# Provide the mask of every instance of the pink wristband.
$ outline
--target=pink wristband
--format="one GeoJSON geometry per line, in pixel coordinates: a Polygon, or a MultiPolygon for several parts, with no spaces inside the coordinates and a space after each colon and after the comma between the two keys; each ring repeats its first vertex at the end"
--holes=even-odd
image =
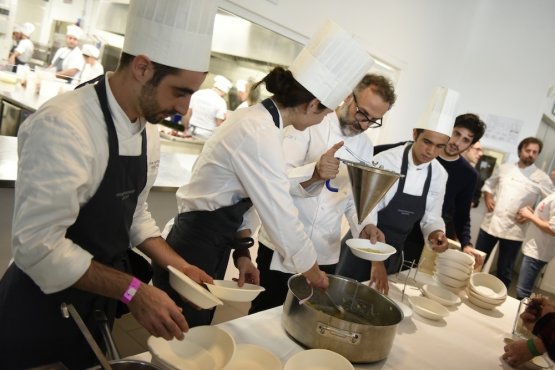
{"type": "Polygon", "coordinates": [[[140,280],[134,277],[133,278],[125,292],[123,294],[120,300],[125,304],[127,304],[131,302],[139,288],[141,284],[140,280]]]}

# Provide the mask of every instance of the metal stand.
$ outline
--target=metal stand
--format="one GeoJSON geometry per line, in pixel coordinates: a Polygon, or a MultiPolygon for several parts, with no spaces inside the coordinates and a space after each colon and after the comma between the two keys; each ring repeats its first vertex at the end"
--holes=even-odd
{"type": "Polygon", "coordinates": [[[418,283],[416,279],[418,272],[418,268],[420,264],[426,259],[423,257],[418,265],[415,260],[408,261],[404,259],[404,254],[401,250],[401,263],[398,271],[395,276],[395,280],[398,282],[403,283],[402,293],[401,298],[401,302],[405,297],[405,291],[408,283],[409,283],[418,289],[423,293],[423,292],[418,283]],[[404,278],[402,281],[403,276],[399,276],[405,268],[408,272],[404,274],[404,278]],[[411,277],[414,270],[414,275],[411,279],[411,277]]]}

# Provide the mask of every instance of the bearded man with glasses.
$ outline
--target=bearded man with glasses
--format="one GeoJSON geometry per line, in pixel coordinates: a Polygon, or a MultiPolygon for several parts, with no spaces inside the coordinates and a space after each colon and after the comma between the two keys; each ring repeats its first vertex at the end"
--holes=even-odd
{"type": "MultiPolygon", "coordinates": [[[[284,131],[283,145],[291,192],[301,220],[317,251],[319,268],[328,273],[334,273],[339,258],[341,235],[341,218],[344,213],[354,234],[365,238],[378,237],[383,241],[383,234],[373,225],[359,225],[346,168],[340,165],[339,158],[356,162],[362,161],[371,162],[373,155],[373,145],[368,136],[363,134],[367,129],[381,127],[383,115],[394,105],[396,97],[392,83],[385,77],[368,73],[356,87],[353,92],[336,111],[328,114],[320,124],[312,126],[302,132],[288,126],[284,131]]],[[[291,274],[281,264],[278,254],[273,251],[273,242],[262,226],[259,236],[257,264],[260,274],[260,285],[266,289],[253,302],[250,313],[257,312],[283,304],[287,293],[287,281],[291,274]]]]}

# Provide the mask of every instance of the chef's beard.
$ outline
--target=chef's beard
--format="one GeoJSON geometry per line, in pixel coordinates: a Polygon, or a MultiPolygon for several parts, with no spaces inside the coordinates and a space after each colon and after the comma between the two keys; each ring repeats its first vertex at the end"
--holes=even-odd
{"type": "Polygon", "coordinates": [[[527,167],[530,166],[535,163],[535,159],[533,158],[528,157],[524,157],[519,160],[527,167]]]}
{"type": "Polygon", "coordinates": [[[141,108],[142,112],[142,116],[149,122],[154,124],[161,122],[165,118],[170,116],[176,113],[175,111],[162,111],[156,99],[156,87],[149,83],[146,83],[141,89],[139,97],[139,104],[141,108]]]}
{"type": "Polygon", "coordinates": [[[344,136],[349,137],[356,136],[364,131],[360,125],[356,120],[351,121],[347,119],[344,109],[348,109],[345,107],[341,107],[338,114],[338,118],[340,125],[341,132],[344,136]]]}

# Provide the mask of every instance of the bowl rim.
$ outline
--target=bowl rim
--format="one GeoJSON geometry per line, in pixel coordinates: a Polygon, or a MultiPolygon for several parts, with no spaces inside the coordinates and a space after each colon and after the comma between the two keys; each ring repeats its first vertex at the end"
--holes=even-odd
{"type": "Polygon", "coordinates": [[[438,302],[430,298],[422,296],[410,296],[409,301],[414,311],[418,313],[422,316],[426,318],[431,318],[419,312],[419,311],[423,311],[437,318],[435,320],[447,317],[449,314],[449,310],[444,306],[438,302]],[[432,306],[434,309],[437,308],[437,310],[433,310],[427,307],[423,307],[422,302],[432,306]]]}
{"type": "Polygon", "coordinates": [[[203,306],[207,306],[194,297],[187,297],[176,289],[172,284],[172,286],[179,294],[183,295],[186,299],[199,306],[203,308],[208,308],[213,307],[219,305],[223,305],[222,301],[208,290],[204,288],[175,267],[168,265],[167,267],[170,274],[174,276],[201,295],[201,299],[205,299],[209,300],[212,306],[208,307],[203,306]]]}
{"type": "Polygon", "coordinates": [[[429,295],[428,298],[435,300],[443,304],[444,301],[449,306],[458,304],[461,302],[461,298],[458,295],[447,289],[438,285],[432,284],[425,284],[421,287],[426,295],[429,295]],[[435,289],[440,290],[446,294],[452,298],[448,299],[435,294],[430,290],[435,289]]]}
{"type": "Polygon", "coordinates": [[[351,238],[346,241],[347,246],[349,247],[353,254],[362,259],[374,261],[382,261],[386,259],[390,256],[396,253],[397,251],[394,247],[386,243],[380,242],[379,241],[375,244],[371,244],[370,240],[361,238],[351,238]],[[375,248],[383,251],[383,253],[376,253],[370,252],[363,250],[361,246],[357,246],[351,245],[354,243],[360,241],[363,243],[368,244],[368,248],[375,248]]]}
{"type": "Polygon", "coordinates": [[[488,297],[494,299],[506,297],[508,293],[507,289],[504,283],[497,277],[491,274],[483,272],[476,272],[471,275],[469,280],[469,284],[472,288],[476,288],[478,286],[484,286],[490,289],[496,293],[488,297]],[[490,285],[482,284],[475,284],[475,278],[479,278],[482,276],[486,276],[498,285],[499,285],[501,291],[499,292],[495,289],[493,289],[490,285]]]}

